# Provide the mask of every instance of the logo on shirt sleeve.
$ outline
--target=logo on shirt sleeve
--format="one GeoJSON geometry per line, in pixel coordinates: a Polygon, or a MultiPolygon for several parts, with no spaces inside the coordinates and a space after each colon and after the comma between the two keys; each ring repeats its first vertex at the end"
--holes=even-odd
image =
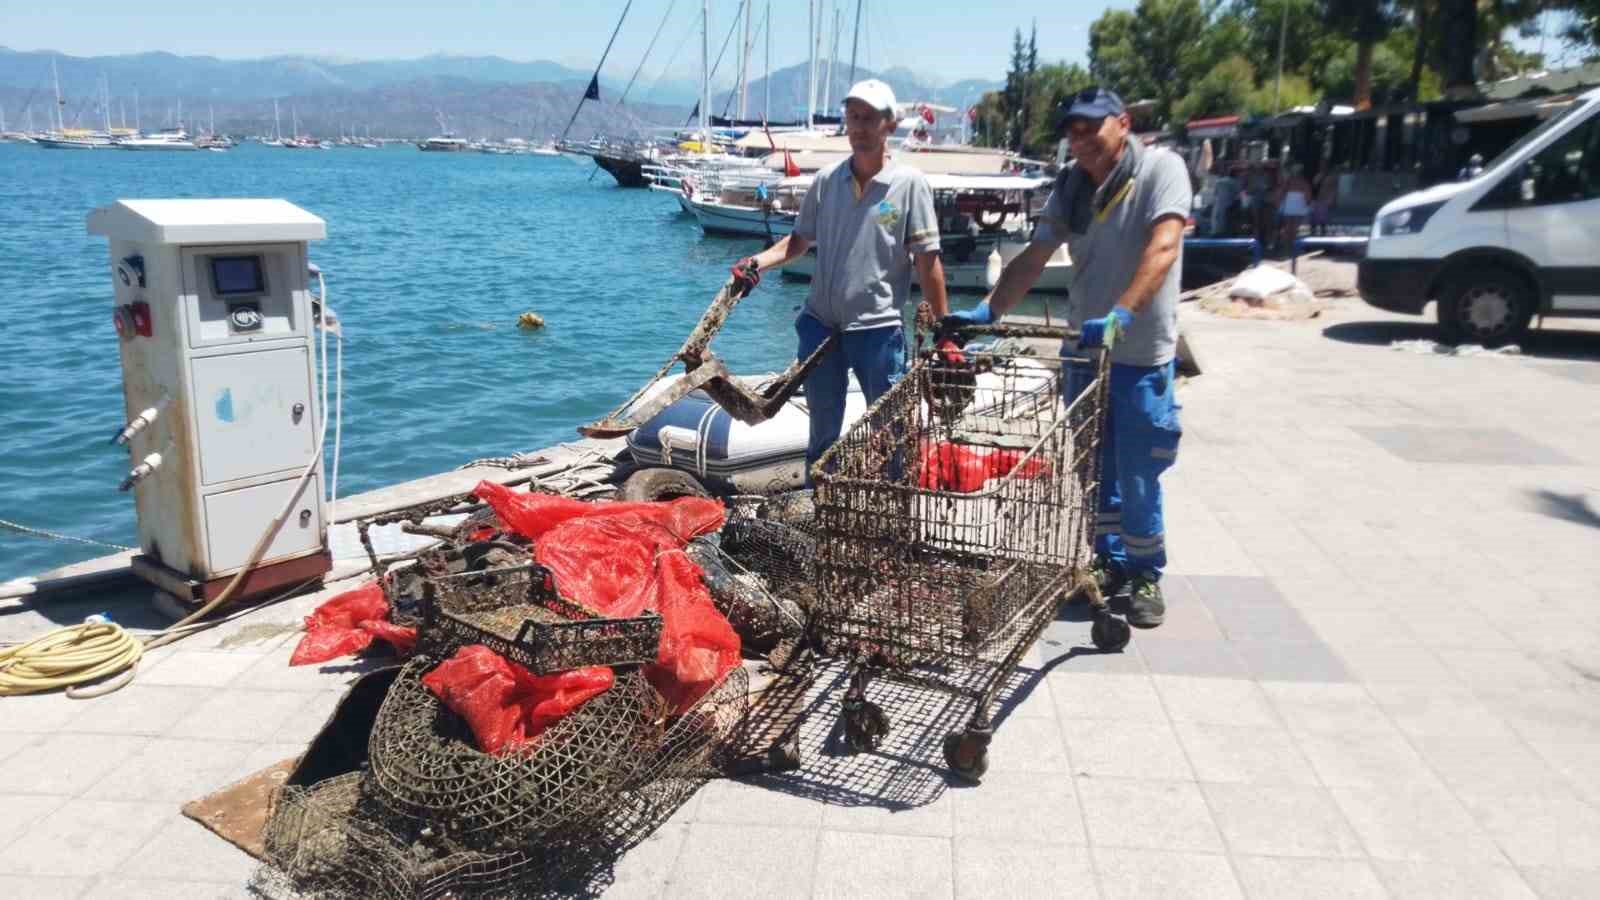
{"type": "Polygon", "coordinates": [[[896,226],[901,217],[901,211],[890,201],[886,199],[877,204],[873,210],[878,223],[885,228],[892,229],[896,226]]]}

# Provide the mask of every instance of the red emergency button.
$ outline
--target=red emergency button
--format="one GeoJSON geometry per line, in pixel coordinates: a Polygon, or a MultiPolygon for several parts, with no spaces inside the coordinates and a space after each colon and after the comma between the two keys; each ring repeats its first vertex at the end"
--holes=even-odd
{"type": "Polygon", "coordinates": [[[151,337],[153,333],[153,327],[151,311],[147,302],[140,301],[132,304],[128,307],[136,335],[147,337],[151,337]]]}
{"type": "Polygon", "coordinates": [[[129,340],[134,336],[135,328],[131,313],[126,306],[118,306],[114,309],[113,318],[115,330],[120,339],[129,340]]]}

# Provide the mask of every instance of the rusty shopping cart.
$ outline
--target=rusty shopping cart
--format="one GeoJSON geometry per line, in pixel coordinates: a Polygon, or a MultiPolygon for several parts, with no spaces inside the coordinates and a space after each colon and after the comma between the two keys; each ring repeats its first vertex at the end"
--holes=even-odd
{"type": "Polygon", "coordinates": [[[970,698],[976,703],[967,728],[944,739],[945,760],[957,776],[977,781],[987,768],[987,747],[993,731],[989,712],[1003,684],[1055,614],[1058,603],[1068,592],[1081,591],[1094,607],[1093,641],[1101,650],[1120,650],[1130,640],[1127,623],[1113,616],[1088,575],[1107,393],[1106,353],[1083,359],[1030,354],[1022,337],[1066,337],[1065,328],[996,326],[966,331],[1006,336],[954,366],[938,354],[925,354],[815,465],[818,542],[814,636],[825,649],[848,656],[852,663],[842,713],[844,741],[853,751],[875,748],[890,726],[886,713],[865,697],[873,673],[970,698]]]}

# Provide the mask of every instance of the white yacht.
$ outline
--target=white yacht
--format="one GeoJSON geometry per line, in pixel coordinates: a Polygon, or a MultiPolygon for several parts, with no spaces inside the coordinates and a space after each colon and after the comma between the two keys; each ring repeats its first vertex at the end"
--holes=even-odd
{"type": "Polygon", "coordinates": [[[164,130],[150,135],[138,135],[117,141],[115,145],[120,149],[140,151],[194,151],[200,148],[186,132],[180,128],[164,130]]]}

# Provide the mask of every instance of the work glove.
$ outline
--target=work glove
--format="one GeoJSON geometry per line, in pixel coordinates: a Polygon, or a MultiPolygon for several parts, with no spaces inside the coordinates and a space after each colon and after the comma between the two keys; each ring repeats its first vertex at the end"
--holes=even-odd
{"type": "Polygon", "coordinates": [[[753,256],[743,258],[733,265],[731,269],[732,278],[743,289],[744,293],[748,293],[758,285],[761,279],[759,265],[753,256]]]}
{"type": "Polygon", "coordinates": [[[1113,349],[1117,341],[1133,323],[1133,314],[1127,309],[1119,305],[1103,318],[1089,320],[1083,323],[1078,346],[1082,349],[1103,347],[1108,351],[1113,349]]]}
{"type": "Polygon", "coordinates": [[[948,340],[959,346],[963,343],[957,335],[960,328],[969,326],[993,324],[994,318],[993,313],[987,301],[972,309],[950,313],[941,319],[935,336],[936,343],[948,340]]]}

